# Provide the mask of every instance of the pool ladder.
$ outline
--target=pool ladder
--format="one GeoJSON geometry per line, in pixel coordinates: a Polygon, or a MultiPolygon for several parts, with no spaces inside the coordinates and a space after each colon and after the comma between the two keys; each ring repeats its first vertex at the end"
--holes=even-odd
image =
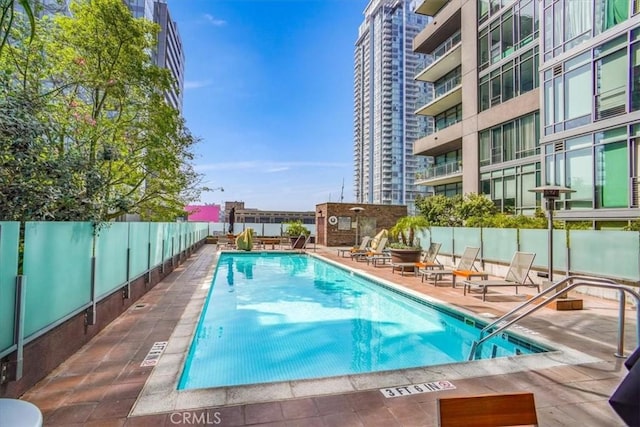
{"type": "Polygon", "coordinates": [[[619,291],[618,342],[616,356],[624,358],[624,339],[626,294],[630,295],[635,299],[636,307],[636,334],[637,344],[640,345],[640,293],[632,288],[609,279],[598,278],[583,276],[569,276],[554,284],[513,309],[485,327],[481,330],[479,340],[473,342],[468,360],[475,360],[479,353],[481,345],[510,326],[557,299],[566,296],[567,292],[581,286],[587,286],[601,288],[614,289],[619,291]],[[522,312],[526,307],[527,311],[522,312]]]}

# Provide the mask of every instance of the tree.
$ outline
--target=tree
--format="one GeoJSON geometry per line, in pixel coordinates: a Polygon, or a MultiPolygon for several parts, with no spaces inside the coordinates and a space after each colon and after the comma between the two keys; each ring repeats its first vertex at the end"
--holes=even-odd
{"type": "Polygon", "coordinates": [[[462,226],[462,221],[456,208],[462,201],[462,196],[460,195],[449,197],[442,195],[436,195],[431,197],[424,197],[416,199],[416,206],[421,215],[425,217],[432,226],[462,226]]]}
{"type": "Polygon", "coordinates": [[[35,18],[29,0],[0,0],[0,55],[4,47],[8,42],[15,19],[16,6],[19,5],[22,9],[30,24],[30,39],[32,39],[35,33],[35,18]]]}
{"type": "MultiPolygon", "coordinates": [[[[23,26],[14,25],[12,40],[0,62],[0,67],[12,78],[8,79],[10,90],[38,100],[39,109],[34,112],[40,122],[52,124],[42,128],[39,136],[48,150],[46,154],[48,160],[63,165],[61,186],[41,175],[43,185],[48,185],[54,197],[49,210],[51,218],[106,221],[127,213],[140,213],[145,219],[172,220],[182,213],[185,205],[199,197],[199,175],[192,169],[193,147],[198,141],[189,131],[179,113],[165,102],[164,94],[173,84],[169,71],[153,65],[150,55],[155,46],[158,26],[143,19],[134,19],[121,0],[91,0],[72,4],[73,16],[56,16],[51,23],[46,17],[38,25],[34,42],[29,43],[23,26]]],[[[26,192],[28,187],[17,189],[26,192]]]]}

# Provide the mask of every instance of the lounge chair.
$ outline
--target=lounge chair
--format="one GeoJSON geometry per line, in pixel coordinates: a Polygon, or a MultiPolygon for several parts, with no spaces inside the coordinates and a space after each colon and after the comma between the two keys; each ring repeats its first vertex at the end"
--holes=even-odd
{"type": "Polygon", "coordinates": [[[362,241],[359,247],[354,247],[346,249],[338,249],[338,255],[344,257],[348,255],[352,257],[354,253],[365,253],[369,251],[368,246],[371,241],[371,236],[365,236],[362,241]]]}
{"type": "Polygon", "coordinates": [[[378,245],[374,248],[370,248],[365,254],[360,254],[352,255],[352,259],[354,258],[358,261],[364,260],[368,262],[372,260],[375,257],[381,257],[388,256],[384,251],[387,245],[388,239],[387,237],[383,237],[378,241],[378,245]]]}
{"type": "Polygon", "coordinates": [[[437,261],[437,256],[441,246],[441,243],[436,243],[432,242],[429,247],[427,251],[425,251],[423,258],[418,262],[414,264],[418,269],[423,268],[442,268],[442,264],[437,261]]]}
{"type": "Polygon", "coordinates": [[[540,286],[532,281],[529,274],[536,253],[516,252],[513,257],[510,265],[504,279],[475,281],[467,280],[463,281],[463,294],[466,295],[467,291],[475,288],[482,291],[482,301],[485,301],[488,287],[499,287],[512,286],[516,288],[516,295],[518,292],[518,287],[521,286],[535,287],[540,293],[540,286]],[[528,285],[527,280],[530,282],[528,285]]]}
{"type": "Polygon", "coordinates": [[[484,427],[538,425],[534,395],[529,392],[520,392],[516,393],[455,397],[438,398],[438,426],[445,427],[465,427],[469,426],[484,427]]]}
{"type": "Polygon", "coordinates": [[[434,286],[437,285],[437,281],[446,275],[452,275],[452,287],[456,288],[456,276],[464,274],[465,276],[476,275],[484,278],[488,278],[487,273],[479,272],[473,268],[478,255],[480,248],[474,247],[466,247],[457,265],[454,269],[419,269],[418,273],[422,275],[422,281],[431,276],[434,280],[434,286]]]}

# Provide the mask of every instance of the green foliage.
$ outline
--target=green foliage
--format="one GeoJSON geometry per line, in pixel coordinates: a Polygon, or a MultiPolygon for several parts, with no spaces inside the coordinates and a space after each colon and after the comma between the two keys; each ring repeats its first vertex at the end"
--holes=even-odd
{"type": "Polygon", "coordinates": [[[486,196],[471,193],[464,196],[460,195],[449,197],[443,195],[421,198],[416,201],[416,206],[420,213],[425,216],[431,225],[449,227],[454,226],[462,226],[466,225],[466,221],[471,218],[475,218],[475,222],[481,223],[496,213],[496,208],[492,201],[486,196]]]}
{"type": "Polygon", "coordinates": [[[416,206],[421,215],[425,217],[432,226],[460,226],[463,224],[457,214],[457,207],[462,201],[462,196],[460,195],[449,197],[442,195],[436,195],[431,197],[418,198],[416,201],[416,206]]]}
{"type": "Polygon", "coordinates": [[[509,215],[502,213],[498,213],[492,216],[480,217],[471,217],[466,222],[467,227],[503,228],[537,229],[542,229],[547,228],[547,220],[543,217],[541,218],[522,215],[509,215]]]}
{"type": "Polygon", "coordinates": [[[640,231],[640,218],[630,221],[629,225],[623,228],[624,230],[629,231],[640,231]]]}
{"type": "Polygon", "coordinates": [[[429,227],[429,221],[423,216],[420,215],[416,216],[406,216],[399,219],[394,226],[389,229],[389,234],[394,241],[389,246],[393,248],[420,248],[420,243],[416,236],[416,233],[429,227]]]}
{"type": "Polygon", "coordinates": [[[8,42],[15,21],[16,5],[20,5],[21,6],[25,16],[29,23],[30,29],[29,42],[33,39],[35,32],[35,19],[31,5],[29,0],[0,0],[0,55],[4,47],[8,42]]]}
{"type": "Polygon", "coordinates": [[[290,221],[286,222],[287,226],[286,231],[285,229],[285,234],[290,237],[297,237],[301,235],[308,236],[310,235],[311,231],[305,227],[301,220],[290,221]]]}
{"type": "Polygon", "coordinates": [[[138,213],[145,220],[173,220],[183,213],[184,206],[199,198],[201,177],[192,169],[193,147],[199,141],[189,131],[179,113],[165,102],[164,95],[174,84],[168,71],[153,65],[150,53],[154,49],[158,26],[143,19],[134,19],[121,0],[94,0],[72,3],[73,15],[39,19],[32,41],[27,23],[16,19],[11,28],[11,40],[0,59],[0,82],[4,91],[0,105],[0,164],[7,168],[0,173],[0,193],[17,201],[2,210],[3,218],[107,221],[127,213],[138,213]],[[25,178],[11,181],[11,177],[26,169],[25,178]]]}

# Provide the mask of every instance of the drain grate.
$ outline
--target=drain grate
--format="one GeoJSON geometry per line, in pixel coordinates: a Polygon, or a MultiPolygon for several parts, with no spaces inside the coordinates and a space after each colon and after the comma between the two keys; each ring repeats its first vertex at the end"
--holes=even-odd
{"type": "Polygon", "coordinates": [[[137,304],[132,308],[135,310],[141,309],[147,307],[147,304],[137,304]]]}

